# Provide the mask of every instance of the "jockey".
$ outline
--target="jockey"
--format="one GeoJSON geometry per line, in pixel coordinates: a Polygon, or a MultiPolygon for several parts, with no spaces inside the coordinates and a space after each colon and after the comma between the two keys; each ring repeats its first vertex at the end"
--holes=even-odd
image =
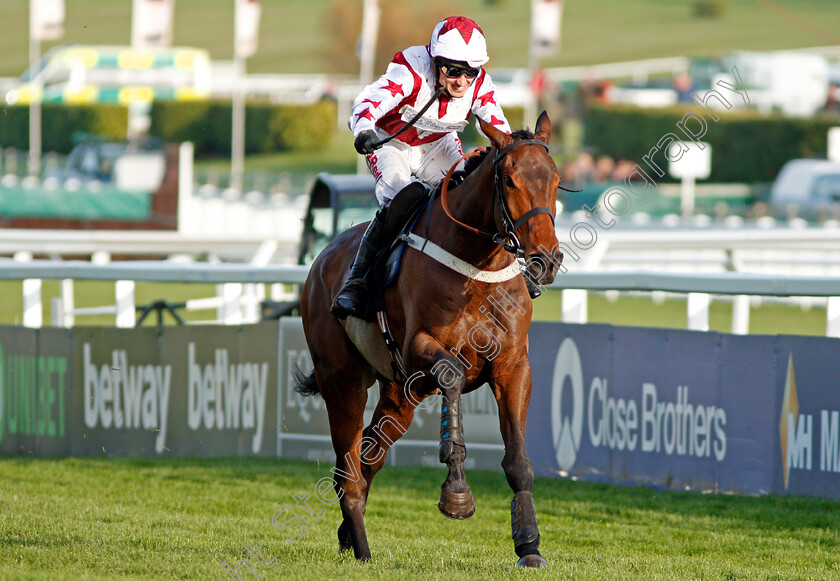
{"type": "Polygon", "coordinates": [[[349,125],[355,137],[355,149],[364,156],[375,179],[375,194],[381,207],[365,232],[347,279],[332,304],[331,313],[342,319],[350,315],[359,317],[364,315],[366,294],[365,277],[385,241],[385,213],[397,193],[405,190],[405,196],[419,196],[426,192],[425,184],[433,187],[439,184],[447,172],[464,154],[457,134],[467,126],[470,115],[475,115],[477,128],[479,118],[510,134],[510,127],[501,108],[494,99],[495,86],[488,73],[481,68],[489,59],[484,35],[480,27],[470,18],[455,16],[446,18],[436,25],[428,46],[412,46],[395,55],[384,74],[376,81],[364,88],[354,101],[349,125]],[[398,132],[427,105],[431,104],[413,126],[377,149],[376,142],[398,132]],[[437,96],[437,104],[431,103],[437,96]]]}

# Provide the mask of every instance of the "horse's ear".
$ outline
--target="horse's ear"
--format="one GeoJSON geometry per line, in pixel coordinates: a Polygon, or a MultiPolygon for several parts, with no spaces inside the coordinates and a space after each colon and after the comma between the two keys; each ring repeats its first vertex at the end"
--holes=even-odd
{"type": "Polygon", "coordinates": [[[549,143],[551,127],[551,123],[546,111],[543,111],[537,120],[535,134],[536,138],[547,143],[549,143]]]}
{"type": "Polygon", "coordinates": [[[489,138],[494,147],[499,151],[512,142],[512,138],[507,134],[497,129],[491,124],[479,118],[479,124],[483,133],[489,138]]]}

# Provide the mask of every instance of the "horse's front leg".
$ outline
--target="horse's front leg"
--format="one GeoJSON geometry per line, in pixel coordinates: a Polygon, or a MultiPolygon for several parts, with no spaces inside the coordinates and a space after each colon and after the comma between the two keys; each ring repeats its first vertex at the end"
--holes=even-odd
{"type": "Polygon", "coordinates": [[[525,432],[527,413],[531,389],[531,376],[527,358],[523,362],[517,365],[501,367],[490,383],[499,407],[500,427],[505,447],[505,452],[502,464],[507,480],[514,493],[511,509],[512,536],[519,567],[547,567],[546,562],[538,550],[540,539],[532,490],[534,479],[534,472],[526,451],[525,440],[525,432]]]}
{"type": "Polygon", "coordinates": [[[448,475],[442,487],[438,508],[447,517],[458,520],[470,518],[475,512],[475,503],[464,472],[464,464],[466,453],[462,424],[461,396],[465,386],[465,370],[463,364],[449,353],[431,337],[421,335],[415,340],[412,351],[413,355],[412,368],[422,370],[412,378],[419,384],[414,388],[423,393],[432,393],[438,390],[442,393],[439,460],[448,466],[448,475]]]}
{"type": "Polygon", "coordinates": [[[466,449],[463,434],[462,394],[464,386],[464,375],[461,369],[460,381],[448,388],[441,389],[442,393],[439,461],[446,464],[448,468],[448,475],[442,487],[438,508],[447,517],[458,520],[467,519],[475,514],[475,503],[464,472],[464,463],[466,456],[466,449]]]}

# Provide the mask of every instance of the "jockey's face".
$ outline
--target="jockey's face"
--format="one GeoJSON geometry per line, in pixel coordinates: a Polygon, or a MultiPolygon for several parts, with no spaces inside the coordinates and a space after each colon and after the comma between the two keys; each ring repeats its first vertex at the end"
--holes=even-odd
{"type": "Polygon", "coordinates": [[[443,72],[439,70],[439,82],[446,90],[449,95],[454,98],[460,98],[465,96],[469,88],[474,81],[474,78],[469,78],[466,73],[454,78],[446,76],[443,72]]]}

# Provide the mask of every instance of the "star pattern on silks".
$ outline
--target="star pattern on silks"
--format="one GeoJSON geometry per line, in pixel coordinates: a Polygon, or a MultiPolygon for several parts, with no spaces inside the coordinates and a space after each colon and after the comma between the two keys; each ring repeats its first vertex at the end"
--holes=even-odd
{"type": "Polygon", "coordinates": [[[503,121],[498,119],[495,115],[491,115],[490,124],[493,125],[501,125],[505,123],[503,121]]]}
{"type": "Polygon", "coordinates": [[[365,118],[371,120],[375,119],[374,118],[370,108],[368,108],[363,111],[357,114],[356,117],[357,119],[361,118],[365,118]]]}
{"type": "Polygon", "coordinates": [[[483,31],[476,25],[474,21],[464,17],[451,17],[446,20],[439,33],[440,36],[453,29],[458,30],[465,43],[469,44],[473,31],[477,29],[483,35],[483,31]]]}
{"type": "Polygon", "coordinates": [[[398,94],[404,95],[404,92],[402,86],[389,79],[387,85],[382,88],[391,92],[392,96],[396,96],[398,94]]]}
{"type": "Polygon", "coordinates": [[[491,91],[483,95],[476,97],[481,103],[482,106],[486,106],[490,103],[496,104],[494,97],[495,91],[491,91]]]}
{"type": "Polygon", "coordinates": [[[366,103],[370,103],[374,109],[379,108],[381,101],[374,101],[371,99],[366,99],[361,102],[366,103]]]}

